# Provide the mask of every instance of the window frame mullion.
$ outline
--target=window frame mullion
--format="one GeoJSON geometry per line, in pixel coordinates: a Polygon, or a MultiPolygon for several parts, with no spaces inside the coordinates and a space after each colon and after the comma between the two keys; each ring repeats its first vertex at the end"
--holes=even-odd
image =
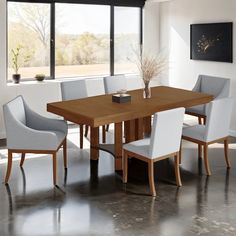
{"type": "Polygon", "coordinates": [[[143,44],[143,7],[140,7],[140,46],[144,45],[143,44]]]}
{"type": "Polygon", "coordinates": [[[51,3],[50,5],[51,9],[50,24],[50,75],[51,79],[55,79],[55,3],[51,3]]]}
{"type": "Polygon", "coordinates": [[[110,75],[113,76],[114,74],[114,56],[115,58],[114,43],[115,43],[114,40],[115,35],[113,34],[115,33],[114,28],[114,16],[115,18],[114,13],[114,8],[115,8],[113,4],[111,7],[110,5],[110,75]]]}

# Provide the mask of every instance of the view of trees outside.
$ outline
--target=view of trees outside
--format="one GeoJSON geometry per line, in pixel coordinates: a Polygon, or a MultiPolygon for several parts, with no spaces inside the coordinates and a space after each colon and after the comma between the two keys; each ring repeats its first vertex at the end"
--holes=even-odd
{"type": "Polygon", "coordinates": [[[58,3],[56,6],[56,77],[86,76],[93,75],[108,75],[110,68],[110,7],[108,6],[77,4],[64,4],[58,3]]]}
{"type": "Polygon", "coordinates": [[[137,59],[136,57],[139,49],[140,41],[140,8],[122,7],[115,7],[115,28],[114,26],[115,32],[115,74],[138,73],[138,69],[134,63],[137,59]]]}
{"type": "MultiPolygon", "coordinates": [[[[78,4],[67,4],[57,3],[55,13],[56,19],[55,31],[56,29],[55,42],[55,57],[56,61],[55,70],[56,78],[64,77],[110,75],[110,6],[78,4]]],[[[12,68],[12,50],[20,49],[19,57],[18,59],[20,66],[19,72],[22,78],[31,79],[37,74],[41,74],[50,75],[50,5],[38,3],[22,3],[8,2],[8,68],[8,76],[10,80],[14,72],[12,68]]],[[[134,56],[134,50],[138,49],[139,39],[139,8],[121,7],[115,7],[115,73],[136,73],[137,69],[132,60],[134,56]]]]}
{"type": "Polygon", "coordinates": [[[37,74],[43,73],[47,76],[51,75],[50,74],[50,8],[50,4],[26,3],[20,3],[8,2],[8,69],[8,77],[11,81],[12,74],[16,73],[12,70],[12,57],[13,55],[12,50],[16,51],[15,50],[20,47],[18,61],[20,68],[18,73],[20,73],[22,78],[33,78],[37,74]]]}

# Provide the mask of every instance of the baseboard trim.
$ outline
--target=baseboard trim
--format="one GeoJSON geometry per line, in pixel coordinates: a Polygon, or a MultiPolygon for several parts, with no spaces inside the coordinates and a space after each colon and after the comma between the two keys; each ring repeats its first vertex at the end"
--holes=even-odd
{"type": "Polygon", "coordinates": [[[230,132],[230,136],[236,137],[236,131],[234,130],[230,130],[229,134],[230,132]]]}

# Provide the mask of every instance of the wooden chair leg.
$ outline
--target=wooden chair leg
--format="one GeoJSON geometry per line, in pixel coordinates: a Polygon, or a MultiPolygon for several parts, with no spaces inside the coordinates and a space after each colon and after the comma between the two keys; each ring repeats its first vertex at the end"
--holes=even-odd
{"type": "Polygon", "coordinates": [[[25,153],[22,153],[21,156],[20,167],[22,167],[24,163],[25,159],[25,153]]]}
{"type": "Polygon", "coordinates": [[[198,158],[202,158],[202,145],[200,144],[198,144],[198,158]]]}
{"type": "Polygon", "coordinates": [[[67,139],[66,137],[63,143],[63,154],[64,164],[64,168],[67,169],[67,139]]]}
{"type": "Polygon", "coordinates": [[[176,182],[177,186],[180,186],[178,187],[182,186],[182,184],[180,175],[179,162],[179,158],[180,156],[178,152],[175,156],[175,170],[176,182]]]}
{"type": "Polygon", "coordinates": [[[106,143],[106,127],[104,126],[102,126],[102,142],[105,143],[106,143]]]}
{"type": "Polygon", "coordinates": [[[202,121],[201,117],[198,117],[198,121],[199,125],[202,125],[202,121]]]}
{"type": "Polygon", "coordinates": [[[123,183],[127,183],[128,169],[128,156],[126,152],[124,150],[123,161],[123,183]]]}
{"type": "Polygon", "coordinates": [[[57,158],[56,153],[57,152],[53,153],[53,184],[56,185],[57,183],[57,158]]]}
{"type": "Polygon", "coordinates": [[[203,124],[206,125],[206,117],[204,117],[203,120],[203,124]]]}
{"type": "Polygon", "coordinates": [[[9,149],[8,152],[8,159],[7,170],[5,178],[5,184],[7,184],[11,173],[12,165],[12,154],[13,154],[9,149]]]}
{"type": "Polygon", "coordinates": [[[204,160],[206,172],[209,177],[211,175],[211,171],[209,166],[208,155],[208,146],[206,143],[204,146],[204,160]]]}
{"type": "Polygon", "coordinates": [[[110,131],[109,130],[109,123],[106,127],[106,132],[110,131]]]}
{"type": "Polygon", "coordinates": [[[224,149],[225,159],[227,167],[227,168],[231,168],[231,164],[229,158],[228,143],[228,139],[227,137],[224,141],[224,149]]]}
{"type": "Polygon", "coordinates": [[[89,136],[88,135],[89,126],[87,125],[85,125],[85,137],[89,136]]]}
{"type": "Polygon", "coordinates": [[[80,149],[83,149],[83,126],[81,123],[80,128],[80,149]]]}
{"type": "Polygon", "coordinates": [[[155,185],[154,180],[154,164],[152,160],[149,160],[148,163],[148,172],[149,180],[149,184],[151,195],[155,197],[156,195],[155,185]]]}

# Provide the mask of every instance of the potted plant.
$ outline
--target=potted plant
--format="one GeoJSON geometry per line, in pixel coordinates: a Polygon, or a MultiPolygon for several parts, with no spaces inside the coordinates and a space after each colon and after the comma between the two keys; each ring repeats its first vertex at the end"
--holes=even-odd
{"type": "Polygon", "coordinates": [[[43,81],[45,78],[45,74],[36,74],[35,77],[36,80],[39,81],[43,81]]]}
{"type": "Polygon", "coordinates": [[[13,75],[12,73],[12,78],[14,82],[15,83],[19,83],[20,81],[21,75],[18,73],[20,65],[19,60],[20,52],[22,48],[20,45],[15,48],[17,49],[13,49],[11,50],[12,56],[12,66],[15,73],[13,75]]]}

